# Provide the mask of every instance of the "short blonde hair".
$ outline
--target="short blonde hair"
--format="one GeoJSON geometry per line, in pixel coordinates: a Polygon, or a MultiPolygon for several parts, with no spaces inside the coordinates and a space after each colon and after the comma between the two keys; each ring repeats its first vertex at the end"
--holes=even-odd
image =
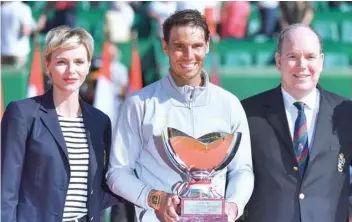
{"type": "Polygon", "coordinates": [[[44,53],[44,59],[49,62],[52,52],[58,49],[65,48],[77,47],[82,44],[86,47],[88,56],[88,61],[91,61],[93,55],[94,49],[94,41],[91,35],[85,29],[81,28],[71,28],[67,26],[60,26],[50,30],[46,35],[44,53]]]}

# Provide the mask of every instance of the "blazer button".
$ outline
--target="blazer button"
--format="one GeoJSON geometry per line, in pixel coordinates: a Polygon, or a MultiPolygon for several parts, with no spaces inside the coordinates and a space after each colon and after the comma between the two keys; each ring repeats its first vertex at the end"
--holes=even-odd
{"type": "Polygon", "coordinates": [[[302,193],[301,194],[300,192],[299,197],[302,201],[305,197],[306,196],[302,193]]]}
{"type": "Polygon", "coordinates": [[[92,189],[90,194],[92,195],[94,193],[92,189]]]}
{"type": "Polygon", "coordinates": [[[298,172],[298,167],[296,166],[294,166],[293,169],[295,172],[298,172]]]}
{"type": "Polygon", "coordinates": [[[90,220],[92,221],[94,218],[95,217],[91,217],[90,220]]]}

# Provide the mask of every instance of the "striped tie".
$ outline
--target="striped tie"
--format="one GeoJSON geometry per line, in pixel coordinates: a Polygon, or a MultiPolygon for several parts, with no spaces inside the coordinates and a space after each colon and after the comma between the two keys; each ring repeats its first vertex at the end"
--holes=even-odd
{"type": "Polygon", "coordinates": [[[294,105],[298,110],[298,116],[296,120],[295,125],[293,143],[299,170],[299,174],[301,177],[303,176],[309,154],[308,141],[307,125],[306,118],[304,111],[304,108],[305,104],[301,102],[295,102],[294,105]]]}

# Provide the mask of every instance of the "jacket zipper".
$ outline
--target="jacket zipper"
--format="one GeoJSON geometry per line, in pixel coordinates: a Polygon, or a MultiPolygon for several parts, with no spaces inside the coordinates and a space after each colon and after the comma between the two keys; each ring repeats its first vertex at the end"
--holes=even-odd
{"type": "Polygon", "coordinates": [[[191,117],[192,131],[192,135],[194,138],[195,134],[195,130],[194,117],[193,105],[194,99],[194,90],[196,89],[194,89],[191,91],[189,103],[189,108],[191,113],[191,117]]]}

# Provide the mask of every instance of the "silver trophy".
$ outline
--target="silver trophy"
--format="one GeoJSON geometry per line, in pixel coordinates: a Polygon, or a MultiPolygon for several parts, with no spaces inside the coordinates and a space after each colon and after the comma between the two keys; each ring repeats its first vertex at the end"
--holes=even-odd
{"type": "Polygon", "coordinates": [[[211,180],[216,174],[227,166],[233,159],[238,149],[241,139],[241,132],[235,132],[230,134],[219,132],[213,132],[196,139],[176,129],[168,127],[163,132],[163,137],[165,152],[172,163],[181,173],[185,175],[186,180],[178,184],[175,189],[175,193],[180,196],[181,202],[180,207],[178,210],[181,222],[222,222],[229,221],[225,212],[225,202],[224,197],[217,192],[212,186],[211,180]]]}

